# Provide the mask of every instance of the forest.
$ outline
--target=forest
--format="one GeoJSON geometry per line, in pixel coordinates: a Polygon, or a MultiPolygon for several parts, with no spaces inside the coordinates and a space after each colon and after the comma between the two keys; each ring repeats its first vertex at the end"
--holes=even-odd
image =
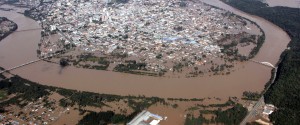
{"type": "Polygon", "coordinates": [[[287,32],[291,38],[291,42],[289,44],[290,49],[285,51],[281,56],[281,63],[278,64],[278,68],[277,77],[274,84],[267,90],[264,96],[265,98],[265,102],[273,104],[279,109],[269,116],[273,123],[277,125],[282,125],[287,124],[292,125],[296,125],[300,123],[300,60],[300,8],[276,7],[270,7],[266,4],[259,1],[251,0],[224,0],[222,1],[236,8],[248,13],[262,17],[277,25],[287,32]]]}
{"type": "Polygon", "coordinates": [[[134,112],[131,114],[127,116],[119,114],[115,114],[115,113],[111,111],[103,112],[95,112],[91,111],[90,113],[86,115],[79,121],[78,125],[99,125],[114,124],[127,123],[132,119],[138,114],[138,112],[134,112]]]}
{"type": "Polygon", "coordinates": [[[245,108],[240,104],[234,104],[234,106],[233,107],[223,111],[219,108],[218,110],[200,110],[200,115],[197,117],[192,116],[194,115],[188,114],[185,120],[185,125],[193,125],[212,124],[217,124],[234,125],[238,125],[243,119],[247,114],[247,109],[245,108]],[[211,119],[208,119],[203,116],[203,114],[211,114],[213,115],[211,119]]]}

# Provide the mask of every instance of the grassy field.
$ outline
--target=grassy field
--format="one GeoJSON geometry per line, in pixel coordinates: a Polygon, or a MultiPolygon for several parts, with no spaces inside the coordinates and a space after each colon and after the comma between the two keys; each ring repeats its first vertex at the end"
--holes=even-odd
{"type": "Polygon", "coordinates": [[[0,90],[0,100],[5,99],[7,95],[6,91],[0,90]]]}

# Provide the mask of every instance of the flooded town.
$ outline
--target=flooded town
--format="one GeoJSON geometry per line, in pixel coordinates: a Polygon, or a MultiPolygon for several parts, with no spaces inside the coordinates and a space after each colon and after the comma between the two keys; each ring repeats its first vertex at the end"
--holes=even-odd
{"type": "Polygon", "coordinates": [[[206,5],[200,2],[160,1],[129,1],[125,4],[118,4],[107,1],[73,1],[57,1],[51,4],[47,4],[26,12],[27,15],[39,21],[43,29],[41,42],[39,46],[38,54],[43,57],[55,53],[60,52],[61,50],[74,48],[75,52],[67,53],[66,59],[77,67],[130,73],[155,76],[156,75],[162,76],[170,71],[179,74],[186,73],[185,76],[189,77],[210,72],[218,73],[218,71],[228,74],[232,71],[230,68],[234,67],[234,61],[243,61],[254,56],[264,38],[260,38],[263,33],[254,23],[223,10],[206,5]]]}
{"type": "Polygon", "coordinates": [[[0,124],[96,124],[91,119],[99,118],[98,124],[117,124],[126,123],[131,125],[146,124],[160,124],[164,125],[177,124],[194,124],[193,119],[202,119],[201,124],[227,124],[229,121],[222,121],[224,115],[233,111],[237,111],[253,122],[260,124],[271,124],[268,116],[278,109],[275,105],[264,103],[260,97],[266,84],[274,79],[274,70],[282,52],[286,50],[290,38],[282,29],[262,18],[248,14],[233,8],[218,0],[202,0],[198,1],[188,0],[49,0],[40,1],[36,0],[21,0],[11,3],[6,0],[0,3],[0,33],[9,32],[0,42],[0,81],[0,106],[6,105],[0,111],[0,124]],[[6,28],[11,25],[17,24],[17,27],[6,28]],[[247,111],[253,116],[248,118],[247,111]],[[111,116],[107,120],[105,116],[111,116]]]}

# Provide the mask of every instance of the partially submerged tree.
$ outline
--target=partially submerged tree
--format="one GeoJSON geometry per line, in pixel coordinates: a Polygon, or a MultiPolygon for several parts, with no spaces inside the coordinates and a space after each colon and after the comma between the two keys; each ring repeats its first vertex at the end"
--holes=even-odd
{"type": "Polygon", "coordinates": [[[68,64],[68,60],[64,58],[61,58],[60,61],[60,65],[63,67],[70,65],[68,64]]]}

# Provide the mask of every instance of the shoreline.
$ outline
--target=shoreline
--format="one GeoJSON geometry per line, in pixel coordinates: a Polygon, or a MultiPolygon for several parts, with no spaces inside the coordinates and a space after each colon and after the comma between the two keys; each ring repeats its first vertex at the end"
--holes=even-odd
{"type": "MultiPolygon", "coordinates": [[[[102,71],[94,71],[86,69],[78,69],[74,67],[69,67],[62,69],[56,64],[50,64],[46,62],[40,62],[11,72],[21,76],[24,78],[46,85],[61,87],[69,89],[74,89],[83,91],[87,91],[123,95],[137,95],[142,94],[147,96],[170,97],[195,98],[202,97],[214,97],[227,98],[230,96],[235,96],[240,97],[245,90],[254,91],[261,91],[271,75],[271,69],[249,62],[244,62],[239,65],[240,69],[230,74],[232,76],[214,76],[202,78],[175,78],[171,79],[167,78],[152,78],[120,73],[113,73],[102,71]],[[253,67],[259,68],[261,71],[256,71],[253,67]],[[245,74],[253,75],[250,77],[246,76],[245,74]],[[246,80],[251,82],[242,82],[246,80]],[[235,91],[231,90],[235,87],[235,91]],[[255,80],[251,77],[257,78],[255,80]],[[228,92],[225,94],[222,92],[228,92]],[[75,73],[80,72],[82,73],[75,73]]],[[[262,47],[266,46],[266,41],[262,47]]],[[[258,56],[261,52],[261,49],[258,54],[258,56]]],[[[9,69],[9,66],[4,67],[9,69]]]]}

